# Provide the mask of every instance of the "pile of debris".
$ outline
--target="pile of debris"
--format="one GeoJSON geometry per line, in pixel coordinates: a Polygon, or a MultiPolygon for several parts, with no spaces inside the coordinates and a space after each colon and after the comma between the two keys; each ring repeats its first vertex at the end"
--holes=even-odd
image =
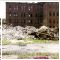
{"type": "Polygon", "coordinates": [[[48,27],[44,26],[42,26],[38,29],[36,29],[36,31],[31,33],[30,35],[34,35],[36,39],[37,38],[42,39],[55,40],[59,38],[58,35],[58,34],[56,29],[52,29],[48,27]]]}
{"type": "Polygon", "coordinates": [[[26,35],[23,34],[23,27],[19,26],[14,27],[10,26],[3,26],[2,30],[4,31],[2,33],[3,39],[10,39],[8,40],[15,39],[20,39],[25,38],[26,35]]]}
{"type": "Polygon", "coordinates": [[[20,27],[22,26],[14,26],[16,27],[4,25],[2,29],[3,30],[2,35],[4,40],[5,38],[10,40],[13,39],[17,39],[30,38],[30,37],[33,38],[46,39],[50,39],[48,40],[55,39],[56,38],[58,34],[55,33],[54,30],[49,28],[50,27],[42,26],[38,29],[32,26],[20,27]]]}
{"type": "Polygon", "coordinates": [[[32,26],[26,26],[25,28],[20,26],[14,26],[16,27],[4,25],[2,29],[3,32],[2,33],[3,39],[10,39],[8,40],[15,39],[20,39],[32,37],[34,36],[32,36],[28,35],[36,30],[36,28],[32,26]]]}

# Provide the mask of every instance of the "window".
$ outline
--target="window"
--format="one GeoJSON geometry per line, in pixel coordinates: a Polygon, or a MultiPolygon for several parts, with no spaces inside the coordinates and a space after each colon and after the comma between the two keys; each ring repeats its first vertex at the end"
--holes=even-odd
{"type": "Polygon", "coordinates": [[[32,14],[29,15],[32,17],[32,14]]]}
{"type": "Polygon", "coordinates": [[[25,17],[25,13],[21,13],[21,17],[25,17]]]}
{"type": "Polygon", "coordinates": [[[18,10],[18,6],[14,6],[14,10],[18,10]]]}
{"type": "Polygon", "coordinates": [[[21,6],[21,10],[23,11],[24,10],[24,6],[21,6]]]}
{"type": "Polygon", "coordinates": [[[11,6],[9,4],[9,10],[11,10],[11,6]]]}
{"type": "Polygon", "coordinates": [[[57,24],[60,24],[58,22],[57,20],[57,24]]]}
{"type": "Polygon", "coordinates": [[[18,10],[18,6],[16,6],[17,11],[18,10]]]}
{"type": "Polygon", "coordinates": [[[25,19],[24,18],[23,23],[25,23],[25,19]]]}
{"type": "Polygon", "coordinates": [[[12,14],[15,16],[18,16],[18,14],[16,13],[12,14]]]}
{"type": "Polygon", "coordinates": [[[36,12],[35,17],[37,17],[37,13],[36,12]]]}
{"type": "Polygon", "coordinates": [[[53,26],[48,26],[51,28],[53,26]]]}
{"type": "Polygon", "coordinates": [[[11,23],[11,19],[9,17],[9,23],[11,23]]]}
{"type": "Polygon", "coordinates": [[[22,12],[21,14],[21,18],[23,16],[22,12]]]}
{"type": "Polygon", "coordinates": [[[28,20],[29,24],[31,21],[32,20],[28,20]]]}
{"type": "Polygon", "coordinates": [[[8,15],[11,16],[11,14],[8,15]]]}
{"type": "Polygon", "coordinates": [[[51,16],[51,12],[49,12],[49,16],[51,16]]]}
{"type": "Polygon", "coordinates": [[[51,19],[49,19],[49,23],[51,24],[51,19]]]}
{"type": "Polygon", "coordinates": [[[59,16],[59,13],[57,11],[57,16],[59,16]]]}
{"type": "Polygon", "coordinates": [[[11,5],[9,5],[9,8],[11,8],[11,5]]]}
{"type": "Polygon", "coordinates": [[[8,15],[9,14],[10,17],[12,15],[10,11],[9,11],[8,15]]]}
{"type": "Polygon", "coordinates": [[[54,25],[55,23],[55,18],[53,21],[54,25]]]}
{"type": "Polygon", "coordinates": [[[24,12],[26,7],[27,6],[24,6],[24,12]]]}
{"type": "Polygon", "coordinates": [[[29,16],[30,18],[30,13],[29,16]]]}
{"type": "Polygon", "coordinates": [[[32,24],[32,19],[31,22],[32,24]]]}
{"type": "Polygon", "coordinates": [[[29,10],[30,12],[30,7],[29,10]]]}
{"type": "Polygon", "coordinates": [[[31,5],[31,10],[33,8],[31,5]]]}
{"type": "Polygon", "coordinates": [[[52,27],[55,28],[55,26],[52,27]]]}
{"type": "Polygon", "coordinates": [[[25,18],[25,14],[24,12],[24,16],[25,18]]]}
{"type": "Polygon", "coordinates": [[[39,25],[39,18],[37,22],[39,25]]]}
{"type": "Polygon", "coordinates": [[[55,16],[55,12],[53,12],[53,16],[55,16]]]}
{"type": "Polygon", "coordinates": [[[28,7],[29,12],[30,11],[30,7],[28,7]]]}

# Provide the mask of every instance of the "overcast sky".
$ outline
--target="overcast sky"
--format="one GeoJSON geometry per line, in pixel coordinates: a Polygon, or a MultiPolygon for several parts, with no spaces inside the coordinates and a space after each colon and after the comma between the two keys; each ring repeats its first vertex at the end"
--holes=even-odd
{"type": "Polygon", "coordinates": [[[5,9],[6,11],[5,6],[5,2],[0,2],[0,18],[5,18],[5,9]]]}

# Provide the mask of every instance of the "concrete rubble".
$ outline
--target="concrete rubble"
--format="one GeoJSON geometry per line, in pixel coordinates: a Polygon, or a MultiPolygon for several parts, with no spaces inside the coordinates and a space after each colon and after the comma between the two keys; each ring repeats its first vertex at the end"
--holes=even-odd
{"type": "Polygon", "coordinates": [[[23,39],[23,38],[29,38],[29,37],[32,37],[32,38],[39,38],[39,39],[42,38],[42,39],[50,39],[51,40],[51,39],[54,39],[56,37],[58,39],[58,33],[55,33],[56,31],[55,31],[56,29],[55,30],[45,26],[42,26],[38,29],[32,26],[26,26],[27,27],[15,26],[14,28],[13,26],[7,26],[7,25],[3,25],[3,27],[2,30],[3,30],[2,35],[3,35],[3,39],[8,39],[11,40],[11,39],[23,39]],[[55,31],[55,32],[54,31],[55,31]]]}

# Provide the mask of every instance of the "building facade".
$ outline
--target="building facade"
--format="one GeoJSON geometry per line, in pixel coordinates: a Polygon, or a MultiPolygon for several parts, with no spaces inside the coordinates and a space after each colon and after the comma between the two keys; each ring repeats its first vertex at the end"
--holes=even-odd
{"type": "Polygon", "coordinates": [[[6,16],[7,24],[12,24],[14,26],[18,25],[25,26],[27,25],[32,26],[38,27],[42,25],[43,21],[43,14],[42,16],[43,10],[42,3],[23,3],[11,2],[12,3],[8,2],[6,4],[6,16]]]}
{"type": "Polygon", "coordinates": [[[59,11],[59,7],[57,6],[59,6],[58,2],[54,3],[50,2],[52,3],[48,2],[50,3],[46,2],[47,3],[42,2],[38,3],[40,2],[36,3],[26,3],[12,2],[6,2],[6,20],[8,25],[12,24],[14,26],[20,25],[21,26],[28,26],[26,25],[30,26],[41,27],[39,26],[45,25],[51,27],[55,27],[57,25],[58,27],[58,24],[57,24],[59,20],[59,16],[58,18],[59,14],[57,13],[59,13],[58,9],[59,11]],[[51,16],[50,17],[50,15],[51,15],[51,16]]]}
{"type": "Polygon", "coordinates": [[[49,26],[51,28],[59,27],[59,3],[57,2],[47,2],[49,3],[45,3],[43,7],[43,14],[44,18],[43,16],[44,24],[44,25],[49,26]]]}

